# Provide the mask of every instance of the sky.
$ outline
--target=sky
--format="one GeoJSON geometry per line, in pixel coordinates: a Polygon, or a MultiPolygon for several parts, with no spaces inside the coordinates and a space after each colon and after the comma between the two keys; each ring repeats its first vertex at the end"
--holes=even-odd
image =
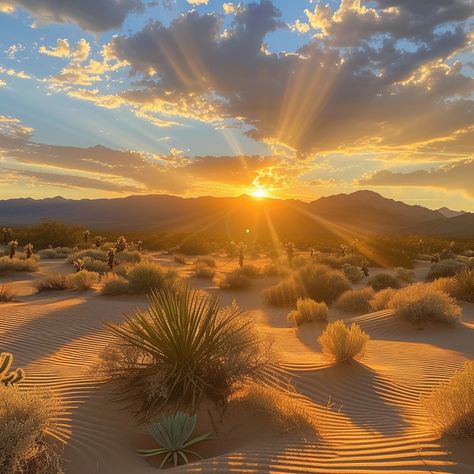
{"type": "Polygon", "coordinates": [[[0,199],[23,197],[41,198],[59,196],[76,199],[163,193],[188,197],[204,195],[235,196],[245,193],[310,201],[323,196],[369,189],[391,198],[432,208],[446,207],[474,211],[474,99],[473,1],[467,0],[269,0],[233,2],[210,0],[0,0],[0,199]]]}

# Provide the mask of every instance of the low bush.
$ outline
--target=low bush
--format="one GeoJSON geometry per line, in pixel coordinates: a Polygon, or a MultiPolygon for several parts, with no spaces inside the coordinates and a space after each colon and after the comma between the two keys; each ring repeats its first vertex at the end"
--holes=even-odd
{"type": "Polygon", "coordinates": [[[95,249],[88,249],[77,252],[70,254],[67,260],[68,263],[72,263],[76,260],[80,259],[83,260],[87,257],[93,260],[98,260],[103,262],[107,262],[108,257],[107,256],[107,252],[103,250],[94,248],[95,249]]]}
{"type": "Polygon", "coordinates": [[[144,257],[142,253],[138,251],[134,251],[126,250],[125,251],[117,252],[116,255],[116,260],[120,263],[126,263],[133,264],[140,263],[143,259],[144,257]]]}
{"type": "Polygon", "coordinates": [[[289,322],[298,326],[302,324],[307,322],[320,321],[327,321],[328,317],[328,308],[325,302],[319,303],[309,298],[299,298],[296,303],[296,310],[291,311],[288,315],[288,320],[289,322]]]}
{"type": "Polygon", "coordinates": [[[99,260],[93,259],[89,257],[84,257],[82,261],[83,261],[84,269],[88,271],[103,274],[107,273],[110,269],[106,262],[99,260]]]}
{"type": "Polygon", "coordinates": [[[66,275],[58,272],[54,272],[49,274],[43,279],[39,281],[36,285],[38,292],[51,291],[71,289],[71,287],[66,275]]]}
{"type": "Polygon", "coordinates": [[[160,290],[171,285],[176,281],[177,277],[176,273],[174,271],[165,269],[157,263],[149,262],[144,261],[130,268],[127,273],[127,278],[129,282],[129,286],[131,294],[143,294],[148,293],[154,290],[160,290]]]}
{"type": "Polygon", "coordinates": [[[356,283],[360,281],[364,278],[364,274],[362,270],[360,268],[350,264],[347,264],[343,265],[343,271],[345,275],[352,283],[356,283]]]}
{"type": "Polygon", "coordinates": [[[291,272],[286,266],[276,263],[268,263],[263,269],[263,273],[265,276],[274,277],[284,277],[288,276],[291,272]]]}
{"type": "Polygon", "coordinates": [[[255,278],[259,276],[260,274],[260,269],[256,266],[249,264],[247,264],[240,268],[240,272],[244,275],[250,278],[255,278]]]}
{"type": "Polygon", "coordinates": [[[464,264],[455,260],[451,259],[445,259],[431,265],[427,278],[430,281],[440,278],[447,277],[451,277],[464,268],[464,264]]]}
{"type": "Polygon", "coordinates": [[[277,284],[263,290],[262,294],[263,302],[270,305],[277,306],[287,306],[295,303],[298,297],[305,298],[304,292],[300,285],[297,285],[296,281],[291,276],[286,278],[277,284]]]}
{"type": "Polygon", "coordinates": [[[450,294],[454,295],[456,298],[470,302],[474,302],[474,269],[470,268],[459,271],[451,280],[450,285],[451,290],[450,294]]]}
{"type": "Polygon", "coordinates": [[[397,316],[404,318],[417,325],[432,321],[443,322],[452,324],[459,320],[461,315],[461,309],[456,303],[454,299],[444,292],[424,283],[415,283],[397,291],[388,303],[391,308],[394,308],[397,316]]]}
{"type": "Polygon", "coordinates": [[[227,274],[224,277],[219,283],[219,287],[223,289],[238,290],[242,290],[247,289],[251,286],[251,282],[250,278],[243,273],[240,268],[238,268],[227,274]]]}
{"type": "Polygon", "coordinates": [[[429,415],[432,425],[438,434],[447,434],[462,438],[474,438],[474,362],[470,361],[465,363],[464,367],[458,371],[448,380],[434,390],[427,396],[422,398],[422,402],[429,415]]]}
{"type": "Polygon", "coordinates": [[[98,283],[100,278],[98,273],[91,271],[83,270],[76,273],[71,274],[67,275],[66,280],[67,285],[71,288],[75,289],[79,291],[85,291],[91,289],[94,285],[98,283]]]}
{"type": "Polygon", "coordinates": [[[119,295],[126,294],[130,293],[130,288],[129,283],[127,279],[119,275],[113,274],[108,274],[103,281],[103,285],[101,290],[101,294],[114,296],[119,295]]]}
{"type": "Polygon", "coordinates": [[[199,263],[197,264],[196,264],[193,272],[193,276],[197,278],[207,279],[211,279],[213,278],[215,274],[215,270],[204,263],[199,263]]]}
{"type": "Polygon", "coordinates": [[[36,260],[31,258],[29,259],[22,259],[15,257],[11,259],[8,257],[0,257],[0,274],[5,273],[26,271],[27,272],[33,272],[38,269],[38,265],[36,260]]]}
{"type": "Polygon", "coordinates": [[[59,413],[58,401],[49,393],[32,391],[21,391],[16,387],[6,387],[0,383],[0,472],[5,473],[25,474],[32,473],[50,473],[59,474],[63,472],[59,455],[54,451],[47,437],[48,431],[54,428],[56,418],[59,413]]]}
{"type": "Polygon", "coordinates": [[[412,283],[416,279],[416,275],[414,270],[409,269],[402,267],[397,267],[395,271],[395,274],[398,279],[407,283],[412,283]]]}
{"type": "Polygon", "coordinates": [[[182,264],[186,264],[186,256],[177,254],[173,256],[174,262],[182,264]]]}
{"type": "Polygon", "coordinates": [[[0,285],[0,303],[2,303],[14,301],[17,295],[16,293],[10,286],[6,285],[2,285],[1,287],[0,285]]]}
{"type": "Polygon", "coordinates": [[[354,323],[348,328],[343,321],[339,320],[328,325],[318,340],[321,346],[323,353],[332,359],[337,363],[343,362],[347,362],[355,358],[359,358],[363,356],[368,342],[370,338],[358,325],[354,323]]]}
{"type": "Polygon", "coordinates": [[[201,256],[196,259],[196,264],[198,264],[200,263],[205,265],[209,267],[214,267],[216,266],[216,262],[215,259],[209,256],[201,256]]]}
{"type": "Polygon", "coordinates": [[[368,279],[367,284],[372,287],[375,291],[379,291],[388,288],[392,288],[397,289],[401,287],[400,281],[394,276],[388,273],[381,273],[374,275],[368,279]]]}
{"type": "Polygon", "coordinates": [[[375,293],[370,301],[370,306],[373,311],[378,311],[390,308],[389,307],[389,303],[395,294],[397,290],[390,288],[386,288],[375,293]]]}
{"type": "Polygon", "coordinates": [[[244,315],[236,305],[225,308],[220,307],[218,299],[194,290],[180,288],[176,290],[166,289],[150,294],[148,310],[138,311],[121,324],[108,324],[118,342],[104,351],[102,370],[106,377],[117,382],[118,398],[131,404],[142,421],[151,419],[166,408],[179,409],[186,406],[194,413],[203,399],[210,400],[218,405],[225,405],[233,393],[246,381],[262,382],[274,365],[270,362],[273,358],[270,352],[262,349],[253,321],[244,315]]]}
{"type": "Polygon", "coordinates": [[[195,234],[188,237],[182,242],[178,245],[179,252],[185,255],[204,255],[208,254],[211,250],[211,246],[208,238],[204,236],[195,234]]]}
{"type": "Polygon", "coordinates": [[[57,247],[55,248],[51,248],[43,249],[38,251],[37,254],[41,259],[62,259],[66,258],[72,253],[72,249],[68,247],[57,247]]]}
{"type": "Polygon", "coordinates": [[[352,289],[347,291],[342,294],[336,301],[335,306],[339,309],[345,312],[361,314],[369,312],[371,308],[370,302],[374,296],[374,290],[370,287],[364,287],[366,288],[352,289]]]}

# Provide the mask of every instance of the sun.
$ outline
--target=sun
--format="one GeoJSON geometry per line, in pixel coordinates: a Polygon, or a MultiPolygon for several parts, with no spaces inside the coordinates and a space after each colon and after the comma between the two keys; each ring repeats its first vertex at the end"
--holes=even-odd
{"type": "Polygon", "coordinates": [[[251,192],[251,196],[255,198],[259,198],[259,199],[263,198],[268,197],[268,193],[264,188],[258,187],[251,192]]]}

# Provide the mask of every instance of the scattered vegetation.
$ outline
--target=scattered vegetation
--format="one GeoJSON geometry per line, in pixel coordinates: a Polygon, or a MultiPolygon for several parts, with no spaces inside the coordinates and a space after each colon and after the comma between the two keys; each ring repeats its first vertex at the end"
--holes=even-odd
{"type": "Polygon", "coordinates": [[[129,402],[135,409],[136,414],[143,420],[151,419],[167,406],[179,408],[186,405],[193,413],[204,397],[219,405],[224,405],[240,383],[245,380],[262,380],[271,364],[271,356],[268,351],[263,351],[252,321],[244,316],[236,304],[226,308],[220,308],[218,299],[188,288],[181,288],[176,291],[165,289],[151,293],[149,301],[149,308],[145,311],[138,311],[122,324],[108,324],[117,339],[117,343],[105,351],[103,357],[104,365],[103,369],[107,377],[118,382],[119,399],[129,402]]]}
{"type": "Polygon", "coordinates": [[[174,271],[164,269],[163,267],[156,263],[150,262],[142,262],[130,268],[127,273],[127,279],[129,283],[129,291],[133,294],[143,294],[148,293],[154,290],[160,290],[173,284],[176,280],[177,276],[174,271]]]}
{"type": "Polygon", "coordinates": [[[139,450],[139,454],[146,457],[158,455],[164,455],[163,459],[160,465],[160,470],[169,462],[173,462],[174,467],[178,466],[181,459],[184,464],[188,464],[189,460],[188,456],[192,455],[198,459],[203,459],[200,455],[188,448],[211,438],[211,434],[207,433],[193,439],[189,439],[196,427],[197,416],[178,411],[177,413],[163,416],[157,421],[150,424],[148,430],[160,448],[155,449],[139,450]]]}
{"type": "Polygon", "coordinates": [[[427,278],[430,281],[440,278],[447,277],[452,277],[464,267],[463,263],[457,261],[452,259],[445,259],[431,265],[427,278]]]}
{"type": "Polygon", "coordinates": [[[38,251],[37,254],[41,259],[62,259],[66,258],[72,253],[72,249],[68,247],[57,247],[55,248],[51,248],[43,249],[38,251]]]}
{"type": "Polygon", "coordinates": [[[375,293],[370,301],[370,306],[373,311],[378,311],[389,308],[389,303],[392,298],[395,294],[397,290],[390,288],[386,288],[375,293]]]}
{"type": "Polygon", "coordinates": [[[107,295],[115,296],[129,293],[130,289],[128,280],[120,275],[114,274],[109,274],[105,277],[101,291],[102,294],[107,295]]]}
{"type": "Polygon", "coordinates": [[[29,272],[33,272],[37,270],[38,266],[36,260],[32,259],[22,259],[15,257],[11,258],[7,257],[0,257],[0,274],[4,273],[24,271],[29,272]]]}
{"type": "Polygon", "coordinates": [[[260,274],[260,270],[257,266],[249,264],[248,264],[241,266],[240,270],[242,274],[250,278],[255,278],[259,276],[260,274]]]}
{"type": "Polygon", "coordinates": [[[86,270],[82,270],[73,274],[67,275],[66,280],[66,286],[75,289],[79,291],[85,291],[90,289],[99,282],[99,274],[95,272],[86,270]]]}
{"type": "Polygon", "coordinates": [[[397,267],[395,271],[395,274],[398,279],[402,281],[407,283],[411,283],[415,281],[416,277],[415,271],[411,269],[409,269],[402,267],[397,267]]]}
{"type": "Polygon", "coordinates": [[[2,285],[1,287],[0,285],[0,303],[4,303],[14,301],[17,295],[16,293],[10,286],[6,285],[2,285]]]}
{"type": "Polygon", "coordinates": [[[401,287],[400,281],[394,276],[388,273],[379,273],[374,275],[368,279],[368,285],[372,287],[375,291],[379,291],[388,288],[392,288],[397,289],[401,287]]]}
{"type": "Polygon", "coordinates": [[[318,340],[321,346],[323,353],[331,358],[337,363],[350,361],[352,359],[362,357],[365,351],[368,342],[370,338],[358,325],[354,323],[348,328],[341,319],[328,325],[318,340]]]}
{"type": "Polygon", "coordinates": [[[208,254],[211,250],[209,239],[202,235],[197,234],[193,234],[185,238],[178,246],[179,252],[185,255],[204,255],[208,254]]]}
{"type": "Polygon", "coordinates": [[[421,400],[428,413],[435,430],[440,434],[447,434],[462,438],[474,438],[474,361],[468,361],[461,370],[457,371],[451,378],[432,391],[432,393],[421,400]]]}
{"type": "Polygon", "coordinates": [[[288,321],[298,326],[302,324],[307,322],[320,321],[327,321],[328,317],[328,308],[325,302],[319,303],[309,298],[298,298],[296,305],[296,310],[291,311],[288,315],[288,321]]]}
{"type": "Polygon", "coordinates": [[[95,248],[93,249],[87,249],[70,254],[67,260],[68,263],[72,263],[76,260],[80,259],[89,258],[93,260],[98,260],[103,262],[107,262],[107,253],[103,250],[95,248]]]}
{"type": "Polygon", "coordinates": [[[100,260],[96,260],[89,257],[85,257],[81,260],[83,264],[83,270],[86,270],[91,272],[95,272],[100,274],[104,274],[108,272],[109,270],[109,266],[104,261],[100,260]]]}
{"type": "Polygon", "coordinates": [[[335,306],[345,312],[361,314],[369,312],[371,308],[371,301],[374,296],[374,290],[370,287],[364,287],[366,288],[352,289],[348,290],[341,295],[336,301],[335,306]]]}
{"type": "Polygon", "coordinates": [[[67,275],[58,272],[54,272],[49,274],[43,279],[39,281],[36,285],[38,292],[51,291],[70,289],[69,283],[67,280],[67,275]]]}
{"type": "Polygon", "coordinates": [[[203,264],[208,266],[209,267],[216,267],[216,263],[215,259],[209,256],[201,256],[196,259],[196,264],[202,263],[203,264]]]}
{"type": "Polygon", "coordinates": [[[364,274],[362,270],[358,267],[350,264],[344,264],[343,267],[343,271],[345,275],[352,283],[356,283],[360,281],[364,278],[364,274]]]}
{"type": "MultiPolygon", "coordinates": [[[[265,276],[274,277],[284,277],[288,276],[291,272],[287,267],[278,263],[268,263],[263,269],[263,273],[265,276]]],[[[298,265],[296,264],[298,256],[293,259],[293,265],[296,266],[298,265]]]]}
{"type": "Polygon", "coordinates": [[[173,257],[174,262],[181,264],[186,264],[186,257],[184,255],[176,254],[173,257]]]}
{"type": "Polygon", "coordinates": [[[224,277],[219,283],[220,288],[224,289],[239,290],[243,290],[249,288],[251,285],[251,280],[248,276],[243,273],[241,268],[238,268],[227,274],[224,277]]]}
{"type": "Polygon", "coordinates": [[[215,274],[215,270],[211,267],[202,262],[203,263],[198,263],[196,264],[193,272],[193,276],[198,278],[207,279],[211,279],[213,278],[215,274]]]}

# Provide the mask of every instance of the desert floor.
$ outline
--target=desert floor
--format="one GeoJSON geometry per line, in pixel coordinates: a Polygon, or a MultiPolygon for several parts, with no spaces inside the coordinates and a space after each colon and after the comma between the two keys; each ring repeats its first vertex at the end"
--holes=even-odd
{"type": "MultiPolygon", "coordinates": [[[[322,357],[316,340],[324,328],[323,324],[306,325],[298,329],[289,327],[286,318],[288,310],[263,306],[260,291],[278,280],[271,278],[256,279],[252,289],[240,292],[218,290],[211,282],[190,277],[191,265],[177,265],[168,254],[155,254],[154,258],[161,263],[176,268],[191,286],[211,292],[217,291],[224,306],[234,300],[256,320],[262,333],[270,336],[285,368],[293,375],[295,385],[308,409],[318,417],[320,437],[312,439],[297,433],[282,435],[271,428],[264,415],[250,413],[239,406],[231,407],[219,428],[218,438],[201,445],[196,449],[208,459],[169,472],[217,472],[340,473],[393,472],[474,473],[474,444],[472,440],[436,439],[431,432],[426,415],[419,401],[420,397],[448,377],[467,360],[474,358],[474,304],[463,304],[463,322],[458,327],[430,326],[420,330],[393,317],[389,310],[352,317],[331,312],[331,319],[344,318],[358,323],[371,337],[365,358],[361,362],[335,367],[322,357]]],[[[104,321],[118,321],[138,307],[146,307],[146,297],[105,297],[96,292],[54,292],[35,294],[34,283],[50,270],[71,271],[71,266],[61,261],[41,261],[40,272],[28,275],[5,276],[0,279],[0,284],[9,281],[18,292],[18,301],[0,305],[0,349],[14,353],[16,367],[23,367],[27,375],[24,387],[38,386],[46,387],[57,393],[64,402],[65,411],[54,434],[64,447],[65,470],[67,474],[138,474],[157,473],[156,468],[135,453],[135,449],[153,446],[143,428],[137,427],[131,415],[111,400],[111,387],[98,383],[94,370],[99,355],[110,339],[104,321]]],[[[217,270],[221,273],[236,268],[237,262],[221,258],[217,270]]],[[[202,414],[197,434],[209,429],[210,419],[202,414]]],[[[428,268],[427,263],[417,264],[417,274],[422,279],[428,268]]]]}

